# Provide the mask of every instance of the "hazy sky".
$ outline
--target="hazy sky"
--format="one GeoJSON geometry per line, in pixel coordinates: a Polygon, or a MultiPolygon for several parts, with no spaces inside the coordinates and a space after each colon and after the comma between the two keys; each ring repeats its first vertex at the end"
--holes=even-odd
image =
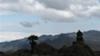
{"type": "Polygon", "coordinates": [[[0,41],[7,41],[21,38],[26,37],[29,35],[34,34],[38,35],[45,34],[55,34],[62,33],[75,32],[80,29],[80,30],[84,31],[93,30],[100,30],[100,0],[0,0],[0,41]]]}

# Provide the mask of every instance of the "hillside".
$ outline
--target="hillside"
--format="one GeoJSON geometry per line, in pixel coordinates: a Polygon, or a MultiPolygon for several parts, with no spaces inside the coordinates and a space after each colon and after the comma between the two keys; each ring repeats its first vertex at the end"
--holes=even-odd
{"type": "MultiPolygon", "coordinates": [[[[40,39],[36,41],[39,43],[44,42],[54,47],[55,48],[59,49],[60,48],[65,45],[68,46],[70,46],[73,40],[75,40],[74,36],[75,38],[75,33],[64,33],[60,34],[51,36],[53,35],[43,35],[38,38],[40,39]]],[[[29,44],[27,39],[25,38],[26,39],[22,39],[9,42],[4,42],[0,43],[0,51],[4,52],[11,51],[13,52],[14,51],[21,49],[29,49],[29,44]]],[[[93,50],[98,51],[100,50],[99,46],[100,48],[100,31],[96,31],[92,30],[90,31],[84,32],[84,36],[86,44],[88,44],[91,48],[92,46],[93,50]]]]}

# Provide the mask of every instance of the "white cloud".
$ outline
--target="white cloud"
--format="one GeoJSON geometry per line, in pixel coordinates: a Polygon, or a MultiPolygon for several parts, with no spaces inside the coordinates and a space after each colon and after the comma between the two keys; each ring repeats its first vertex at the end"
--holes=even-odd
{"type": "Polygon", "coordinates": [[[66,22],[73,21],[71,18],[74,17],[73,13],[69,11],[64,11],[62,10],[50,9],[51,8],[47,9],[38,11],[36,12],[40,14],[37,14],[44,19],[42,20],[48,21],[61,22],[65,22],[68,21],[66,22]]]}
{"type": "Polygon", "coordinates": [[[24,38],[26,36],[21,33],[17,32],[0,32],[0,42],[3,41],[9,41],[17,39],[24,38]]]}
{"type": "Polygon", "coordinates": [[[18,32],[0,32],[0,42],[7,41],[15,40],[19,39],[26,38],[30,36],[32,34],[39,36],[41,34],[37,33],[33,33],[29,34],[31,33],[18,32]]]}
{"type": "MultiPolygon", "coordinates": [[[[31,14],[39,16],[44,20],[47,21],[62,22],[69,22],[77,19],[78,18],[83,18],[83,17],[85,18],[92,17],[96,18],[94,17],[99,17],[100,13],[99,14],[100,8],[100,4],[99,0],[0,0],[0,12],[3,11],[19,12],[22,12],[31,14]]],[[[4,14],[2,13],[0,13],[0,14],[4,14]]]]}

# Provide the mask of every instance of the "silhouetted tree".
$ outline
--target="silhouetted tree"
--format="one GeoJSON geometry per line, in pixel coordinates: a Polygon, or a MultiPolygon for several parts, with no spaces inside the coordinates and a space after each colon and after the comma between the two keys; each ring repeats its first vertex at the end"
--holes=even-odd
{"type": "Polygon", "coordinates": [[[31,53],[35,52],[34,51],[34,47],[35,49],[36,44],[35,40],[38,40],[38,37],[34,35],[29,36],[28,38],[30,45],[31,49],[31,53]]]}

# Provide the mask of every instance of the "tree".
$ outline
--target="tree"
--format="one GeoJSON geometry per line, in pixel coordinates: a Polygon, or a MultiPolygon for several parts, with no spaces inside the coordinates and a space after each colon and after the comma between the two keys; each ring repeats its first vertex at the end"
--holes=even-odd
{"type": "Polygon", "coordinates": [[[38,37],[34,35],[29,36],[28,38],[30,45],[31,49],[31,53],[35,52],[34,51],[34,47],[35,49],[36,44],[35,40],[38,40],[38,37]]]}

